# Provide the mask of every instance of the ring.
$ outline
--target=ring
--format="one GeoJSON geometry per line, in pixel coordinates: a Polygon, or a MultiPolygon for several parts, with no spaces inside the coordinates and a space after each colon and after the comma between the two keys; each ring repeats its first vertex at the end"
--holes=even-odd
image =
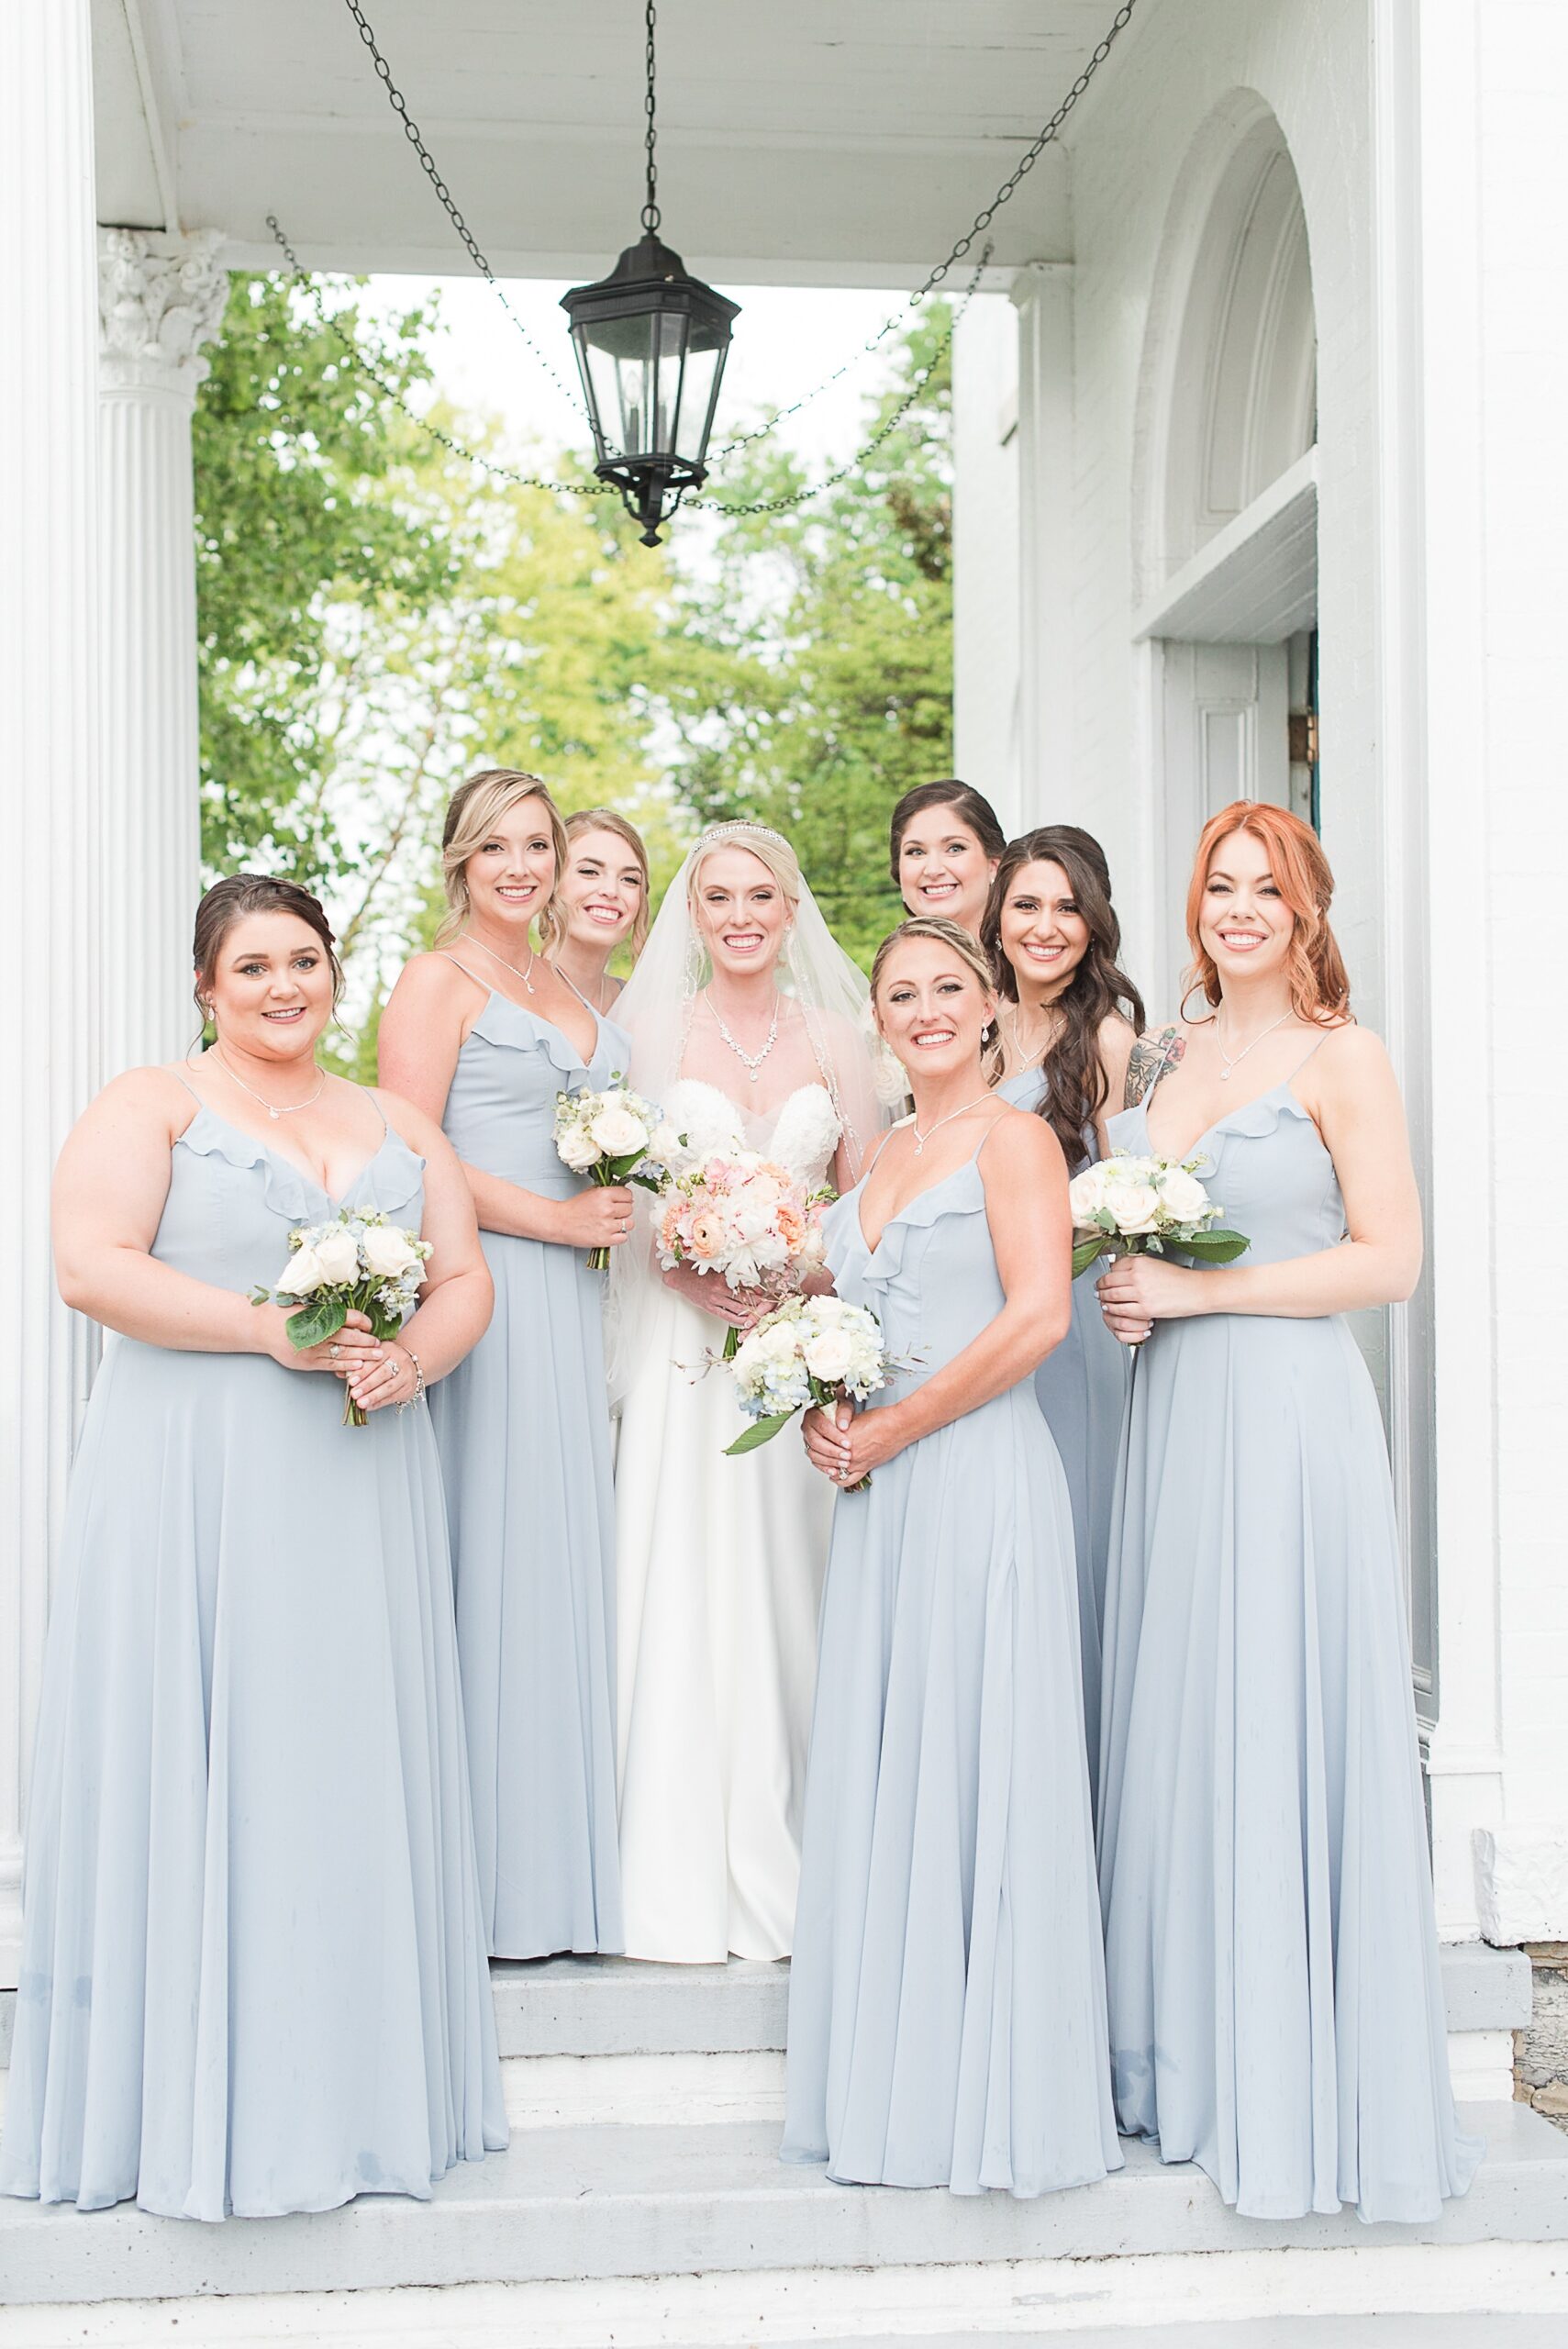
{"type": "Polygon", "coordinates": [[[340,1344],[334,1340],[329,1346],[329,1359],[336,1360],[340,1353],[340,1344]]]}

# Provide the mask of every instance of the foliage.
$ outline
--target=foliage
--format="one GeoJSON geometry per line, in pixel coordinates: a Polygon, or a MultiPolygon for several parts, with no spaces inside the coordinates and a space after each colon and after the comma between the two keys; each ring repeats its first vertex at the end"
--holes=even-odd
{"type": "MultiPolygon", "coordinates": [[[[945,305],[924,312],[899,346],[896,373],[868,417],[868,440],[915,387],[913,405],[865,462],[822,496],[780,514],[730,518],[721,529],[714,571],[684,589],[682,660],[664,690],[683,743],[675,784],[701,821],[751,815],[786,830],[846,949],[866,962],[901,908],[887,873],[887,823],[893,802],[913,785],[951,773],[951,508],[950,319],[945,305]]],[[[805,484],[795,459],[763,442],[749,462],[724,470],[717,500],[728,507],[785,495],[805,484]]]]}

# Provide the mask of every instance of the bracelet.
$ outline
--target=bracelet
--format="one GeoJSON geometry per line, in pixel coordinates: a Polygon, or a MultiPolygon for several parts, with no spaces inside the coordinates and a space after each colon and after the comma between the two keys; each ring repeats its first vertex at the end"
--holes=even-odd
{"type": "Polygon", "coordinates": [[[398,1340],[394,1341],[400,1351],[404,1352],[414,1370],[416,1384],[413,1394],[400,1402],[396,1407],[401,1412],[419,1400],[426,1391],[426,1382],[417,1353],[406,1341],[398,1340]]]}

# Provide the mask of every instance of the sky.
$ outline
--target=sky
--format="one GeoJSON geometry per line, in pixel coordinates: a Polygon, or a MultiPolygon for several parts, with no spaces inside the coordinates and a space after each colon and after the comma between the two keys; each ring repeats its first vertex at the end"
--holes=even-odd
{"type": "MultiPolygon", "coordinates": [[[[815,473],[827,473],[853,455],[864,437],[866,401],[888,379],[891,336],[877,354],[854,356],[890,316],[908,316],[906,292],[724,286],[721,290],[740,303],[714,434],[714,446],[771,403],[786,406],[850,360],[848,373],[779,431],[815,473]]],[[[493,288],[476,277],[428,279],[384,274],[370,281],[370,307],[393,315],[439,290],[444,330],[430,347],[438,390],[455,404],[502,420],[518,448],[588,450],[586,422],[527,346],[493,288]]],[[[576,373],[564,314],[558,303],[566,285],[515,279],[505,283],[506,300],[563,382],[576,391],[576,373]]]]}

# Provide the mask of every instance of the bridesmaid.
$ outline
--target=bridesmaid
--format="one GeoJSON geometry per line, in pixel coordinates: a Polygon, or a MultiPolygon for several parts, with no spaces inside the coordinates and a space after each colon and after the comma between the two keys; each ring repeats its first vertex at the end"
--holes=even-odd
{"type": "Polygon", "coordinates": [[[650,870],[645,844],[636,828],[613,809],[595,808],[572,814],[565,821],[567,852],[560,892],[560,920],[545,934],[545,951],[567,980],[600,1016],[608,1012],[624,983],[608,974],[608,963],[617,948],[626,943],[634,963],[646,940],[650,925],[650,870]]]}
{"type": "MultiPolygon", "coordinates": [[[[1103,1153],[1105,1108],[1122,1099],[1128,1060],[1144,1014],[1137,990],[1117,964],[1121,941],[1103,852],[1092,836],[1071,826],[1039,829],[1008,845],[997,870],[981,934],[999,986],[1000,1097],[1045,1119],[1059,1140],[1071,1175],[1103,1153]]],[[[1110,1515],[1127,1385],[1127,1356],[1105,1324],[1092,1284],[1086,1277],[1073,1286],[1073,1318],[1067,1335],[1039,1366],[1035,1390],[1068,1476],[1075,1537],[1085,1727],[1092,1796],[1097,1782],[1100,1717],[1101,1632],[1110,1515]]]]}
{"type": "Polygon", "coordinates": [[[915,1117],[891,1132],[863,1179],[828,1211],[828,1254],[840,1296],[874,1310],[894,1353],[917,1360],[862,1413],[808,1414],[807,1453],[840,1488],[825,1593],[789,2009],[785,2160],[826,2163],[836,2180],[1032,2195],[1100,2178],[1120,2165],[1106,2067],[1104,1982],[1083,1731],[1072,1520],[1064,1475],[1036,1401],[1033,1370],[1068,1329],[1070,1230],[1063,1156],[1049,1124],[996,1100],[981,1074],[982,1040],[996,1012],[989,970],[973,939],[951,922],[917,918],[896,929],[877,953],[872,983],[877,1027],[907,1072],[915,1117]]]}
{"type": "Polygon", "coordinates": [[[1006,846],[1006,835],[989,801],[969,785],[953,779],[919,785],[906,793],[894,807],[890,828],[891,876],[910,916],[939,916],[951,920],[973,936],[979,936],[991,885],[1006,846]]]}
{"type": "Polygon", "coordinates": [[[533,932],[560,927],[558,877],[568,861],[562,818],[540,779],[504,769],[474,774],[452,796],[442,834],[443,873],[450,912],[435,952],[413,959],[399,978],[382,1019],[381,1071],[438,1118],[465,1166],[497,1293],[491,1330],[433,1408],[447,1492],[481,1884],[491,1952],[516,1959],[622,1948],[617,1842],[611,1456],[601,1329],[602,1276],[587,1269],[586,1251],[622,1243],[632,1215],[628,1190],[590,1187],[557,1157],[552,1128],[560,1091],[603,1086],[628,1064],[628,1041],[533,944],[533,932]]]}
{"type": "Polygon", "coordinates": [[[239,874],[206,893],[195,921],[197,998],[217,1041],[195,1067],[142,1068],[120,1076],[89,1107],[61,1154],[52,1207],[61,1294],[110,1331],[75,1459],[49,1637],[28,1829],[24,1945],[0,2185],[6,2193],[96,2209],[130,2197],[152,2212],[205,2219],[328,2210],[368,2190],[428,2198],[433,2179],[506,2140],[473,1842],[439,1470],[422,1394],[454,1369],[486,1325],[492,1293],[462,1171],[438,1127],[407,1103],[327,1074],[314,1056],[339,981],[331,934],[317,899],[285,881],[239,874]],[[420,1304],[397,1340],[379,1345],[358,1313],[333,1342],[295,1353],[279,1308],[251,1306],[247,1292],[282,1274],[291,1229],[349,1206],[374,1208],[434,1243],[420,1304]],[[343,1428],[336,1377],[371,1414],[362,1430],[343,1428]]]}
{"type": "Polygon", "coordinates": [[[1376,1397],[1344,1316],[1408,1297],[1421,1265],[1419,1212],[1400,1101],[1383,1044],[1351,1020],[1347,977],[1329,920],[1333,879],[1314,833],[1286,811],[1239,801],[1203,830],[1186,907],[1200,1014],[1135,1053],[1131,1108],[1108,1124],[1113,1144],[1203,1162],[1206,1181],[1251,1249],[1233,1266],[1203,1269],[1142,1257],[1118,1262],[1097,1284],[1109,1326],[1127,1342],[1140,1342],[1106,1591],[1101,1854],[1114,2075],[1120,2126],[1157,2142],[1165,2161],[1195,2160],[1243,2214],[1282,2220],[1354,2204],[1364,2221],[1427,2221],[1467,2186],[1482,2149],[1457,2133],[1451,2091],[1391,1478],[1376,1397]]]}

